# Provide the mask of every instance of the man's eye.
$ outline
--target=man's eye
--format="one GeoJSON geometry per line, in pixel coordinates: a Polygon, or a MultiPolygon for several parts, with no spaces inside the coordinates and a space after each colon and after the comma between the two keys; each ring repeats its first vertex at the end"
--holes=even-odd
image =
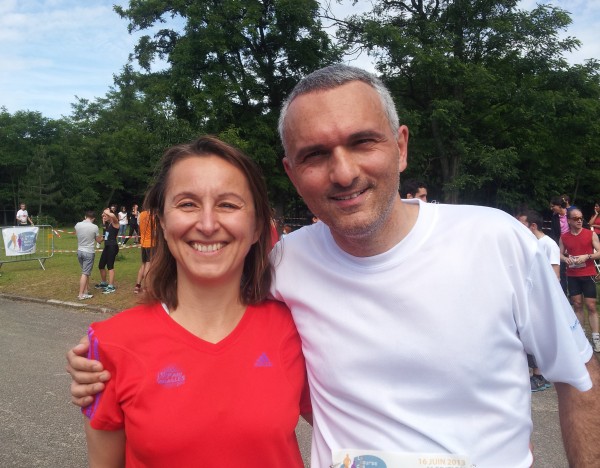
{"type": "Polygon", "coordinates": [[[305,156],[304,154],[303,160],[306,160],[324,155],[325,153],[325,151],[314,151],[309,153],[308,152],[305,156]]]}

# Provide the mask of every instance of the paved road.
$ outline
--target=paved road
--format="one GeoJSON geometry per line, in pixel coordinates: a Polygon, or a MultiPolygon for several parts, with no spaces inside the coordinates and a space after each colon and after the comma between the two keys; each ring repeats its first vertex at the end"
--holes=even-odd
{"type": "MultiPolygon", "coordinates": [[[[66,350],[84,334],[89,323],[107,317],[101,314],[43,304],[8,300],[0,296],[0,467],[55,467],[71,468],[86,466],[85,447],[80,414],[69,402],[68,386],[70,379],[64,370],[66,350]]],[[[534,443],[536,448],[536,468],[562,468],[567,466],[561,441],[557,415],[556,396],[553,389],[533,394],[534,443]]],[[[310,428],[305,424],[300,424],[298,428],[301,447],[304,453],[308,453],[310,442],[310,428]]]]}

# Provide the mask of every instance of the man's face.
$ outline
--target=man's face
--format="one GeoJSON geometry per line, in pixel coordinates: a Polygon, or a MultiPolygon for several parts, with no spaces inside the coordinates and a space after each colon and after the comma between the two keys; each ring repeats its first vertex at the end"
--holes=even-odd
{"type": "Polygon", "coordinates": [[[418,198],[422,200],[422,201],[426,203],[427,201],[427,189],[423,187],[420,187],[414,196],[414,198],[418,198]]]}
{"type": "Polygon", "coordinates": [[[398,188],[399,182],[399,173],[405,169],[408,135],[408,128],[401,126],[398,137],[394,136],[376,91],[364,83],[355,81],[330,90],[315,92],[299,96],[290,104],[285,122],[286,144],[285,170],[310,210],[329,226],[335,238],[362,238],[380,230],[389,219],[395,202],[399,202],[398,188]]]}
{"type": "Polygon", "coordinates": [[[20,207],[21,210],[25,210],[26,206],[25,204],[21,204],[20,207]]]}
{"type": "Polygon", "coordinates": [[[517,220],[527,227],[529,227],[529,224],[527,220],[527,216],[524,215],[518,216],[517,220]]]}
{"type": "Polygon", "coordinates": [[[575,209],[569,211],[567,216],[568,224],[572,231],[578,231],[582,229],[583,225],[583,217],[581,211],[575,209]]]}

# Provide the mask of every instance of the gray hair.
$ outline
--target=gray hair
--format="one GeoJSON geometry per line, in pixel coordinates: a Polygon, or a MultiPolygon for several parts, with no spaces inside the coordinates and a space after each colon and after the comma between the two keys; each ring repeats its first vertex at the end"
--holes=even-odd
{"type": "Polygon", "coordinates": [[[281,141],[285,149],[286,145],[285,140],[285,121],[290,104],[298,96],[316,91],[320,91],[333,89],[353,81],[360,81],[372,87],[377,93],[380,99],[381,103],[394,136],[398,137],[399,119],[393,99],[389,91],[380,79],[371,73],[359,68],[350,66],[343,64],[335,64],[317,70],[303,78],[294,88],[282,105],[278,123],[278,130],[281,141]]]}

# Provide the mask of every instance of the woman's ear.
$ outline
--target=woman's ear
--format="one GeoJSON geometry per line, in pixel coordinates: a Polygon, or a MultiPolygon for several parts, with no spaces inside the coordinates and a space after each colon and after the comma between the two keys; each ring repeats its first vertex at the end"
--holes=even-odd
{"type": "Polygon", "coordinates": [[[158,222],[158,226],[157,227],[162,230],[163,234],[163,238],[167,241],[167,238],[166,225],[161,217],[157,217],[158,222]]]}

